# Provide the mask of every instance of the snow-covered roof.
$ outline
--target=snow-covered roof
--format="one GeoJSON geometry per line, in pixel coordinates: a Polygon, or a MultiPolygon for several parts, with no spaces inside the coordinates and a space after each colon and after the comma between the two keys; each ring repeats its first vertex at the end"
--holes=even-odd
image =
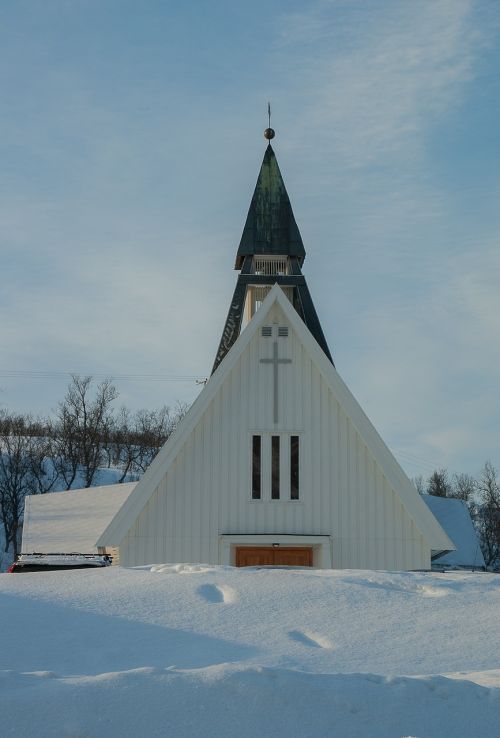
{"type": "Polygon", "coordinates": [[[131,493],[137,482],[122,484],[116,484],[26,497],[22,542],[22,553],[77,553],[88,554],[97,553],[97,540],[131,493]]]}
{"type": "Polygon", "coordinates": [[[429,495],[422,495],[423,499],[440,524],[455,544],[456,549],[438,558],[435,563],[440,566],[484,567],[485,563],[469,511],[465,502],[459,499],[447,498],[429,495]]]}

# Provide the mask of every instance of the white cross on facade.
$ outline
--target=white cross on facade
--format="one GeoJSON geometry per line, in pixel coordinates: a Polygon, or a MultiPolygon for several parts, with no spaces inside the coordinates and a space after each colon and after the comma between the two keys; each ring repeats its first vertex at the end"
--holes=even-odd
{"type": "Polygon", "coordinates": [[[260,362],[264,364],[272,364],[274,372],[274,423],[276,424],[278,421],[278,365],[291,363],[291,359],[282,359],[278,358],[278,343],[276,340],[273,345],[273,358],[269,359],[260,359],[260,362]]]}

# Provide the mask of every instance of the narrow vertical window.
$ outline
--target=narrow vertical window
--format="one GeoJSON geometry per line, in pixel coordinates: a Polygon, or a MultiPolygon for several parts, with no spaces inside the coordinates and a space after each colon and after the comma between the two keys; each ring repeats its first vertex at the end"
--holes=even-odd
{"type": "Polygon", "coordinates": [[[252,438],[252,499],[257,500],[261,499],[261,435],[254,435],[252,438]]]}
{"type": "Polygon", "coordinates": [[[277,501],[280,497],[280,436],[272,436],[271,441],[271,498],[277,501]]]}
{"type": "Polygon", "coordinates": [[[291,436],[290,441],[290,498],[293,500],[299,500],[299,436],[291,436]]]}

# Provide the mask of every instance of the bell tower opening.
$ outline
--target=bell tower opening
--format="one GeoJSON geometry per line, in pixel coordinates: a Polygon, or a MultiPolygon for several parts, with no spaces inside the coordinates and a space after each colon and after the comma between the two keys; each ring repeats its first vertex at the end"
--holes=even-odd
{"type": "MultiPolygon", "coordinates": [[[[291,273],[290,268],[289,257],[285,255],[273,256],[260,255],[252,257],[251,269],[251,273],[258,277],[263,276],[273,276],[278,277],[287,276],[291,273]]],[[[253,284],[248,283],[247,288],[241,329],[244,329],[263,302],[268,293],[272,287],[272,283],[264,285],[259,283],[253,284]]],[[[293,287],[285,287],[282,288],[289,301],[293,303],[293,287]]]]}

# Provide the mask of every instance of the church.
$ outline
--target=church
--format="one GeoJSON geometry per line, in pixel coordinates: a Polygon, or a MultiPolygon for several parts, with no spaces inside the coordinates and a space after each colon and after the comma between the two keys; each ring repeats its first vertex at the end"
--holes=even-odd
{"type": "Polygon", "coordinates": [[[99,550],[119,549],[120,565],[131,566],[170,562],[197,562],[243,566],[264,565],[405,570],[430,569],[432,558],[455,548],[337,372],[302,270],[306,253],[272,145],[274,131],[269,127],[264,134],[268,142],[236,256],[237,281],[210,378],[183,420],[97,540],[99,550]]]}
{"type": "Polygon", "coordinates": [[[271,142],[275,132],[270,127],[264,132],[268,142],[236,256],[237,280],[210,377],[199,396],[138,483],[101,488],[98,494],[84,489],[27,498],[22,552],[109,554],[124,567],[164,563],[201,563],[243,566],[301,566],[398,570],[429,570],[433,561],[456,547],[397,462],[337,372],[302,270],[306,253],[271,142]]]}

